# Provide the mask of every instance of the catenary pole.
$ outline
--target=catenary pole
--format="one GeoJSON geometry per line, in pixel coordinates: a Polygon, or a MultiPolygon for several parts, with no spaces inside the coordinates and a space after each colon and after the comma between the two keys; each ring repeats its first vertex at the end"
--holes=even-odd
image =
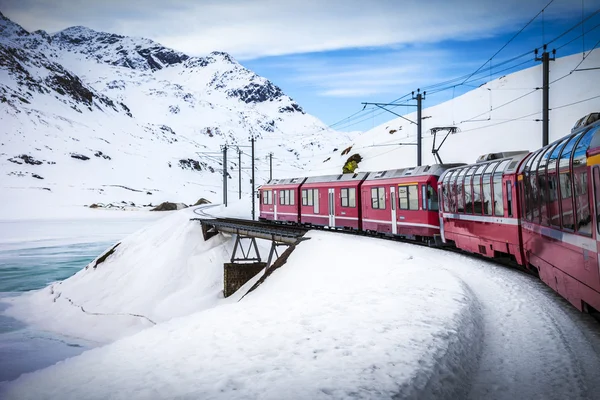
{"type": "Polygon", "coordinates": [[[254,143],[255,141],[253,135],[251,138],[251,154],[252,164],[251,168],[252,168],[251,176],[252,188],[251,192],[252,200],[252,220],[256,219],[255,218],[255,162],[254,143]]]}
{"type": "Polygon", "coordinates": [[[227,208],[227,146],[226,144],[222,147],[223,151],[223,203],[227,208]]]}
{"type": "Polygon", "coordinates": [[[238,146],[238,158],[239,156],[238,162],[238,166],[239,174],[238,172],[239,178],[239,186],[238,191],[239,199],[241,199],[241,193],[242,179],[242,175],[241,170],[242,172],[241,163],[241,156],[242,152],[240,148],[238,146]]]}
{"type": "Polygon", "coordinates": [[[550,61],[555,61],[555,50],[552,51],[552,58],[547,50],[547,45],[543,45],[543,52],[541,57],[537,57],[538,51],[536,48],[535,52],[536,56],[535,60],[542,62],[543,85],[542,102],[542,146],[545,146],[549,144],[549,71],[550,61]]]}

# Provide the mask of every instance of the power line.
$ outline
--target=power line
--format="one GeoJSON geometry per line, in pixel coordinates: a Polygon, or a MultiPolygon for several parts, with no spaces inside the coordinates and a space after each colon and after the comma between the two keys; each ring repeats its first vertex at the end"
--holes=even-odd
{"type": "MultiPolygon", "coordinates": [[[[590,19],[600,12],[600,9],[597,9],[597,10],[584,19],[580,22],[574,25],[570,28],[564,32],[547,43],[545,44],[549,45],[558,40],[576,28],[581,25],[583,26],[584,22],[590,19]]],[[[583,33],[577,37],[577,39],[581,37],[584,33],[583,33]]]]}
{"type": "Polygon", "coordinates": [[[491,57],[481,66],[465,80],[465,82],[472,76],[476,73],[478,72],[486,65],[497,55],[505,48],[517,37],[541,14],[543,13],[545,9],[549,7],[554,1],[555,0],[550,0],[550,2],[539,12],[520,30],[510,39],[491,57]]]}

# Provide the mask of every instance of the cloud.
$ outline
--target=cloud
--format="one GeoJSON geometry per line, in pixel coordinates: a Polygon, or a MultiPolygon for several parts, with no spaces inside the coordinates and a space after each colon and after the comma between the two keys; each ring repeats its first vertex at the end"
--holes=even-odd
{"type": "MultiPolygon", "coordinates": [[[[91,1],[87,0],[2,0],[2,12],[29,30],[43,29],[52,32],[74,25],[83,25],[94,29],[134,36],[148,37],[168,46],[192,55],[202,55],[215,50],[228,51],[240,60],[271,56],[335,50],[339,49],[402,45],[408,43],[429,43],[447,40],[475,40],[516,28],[533,16],[546,4],[548,0],[453,0],[374,0],[366,2],[362,0],[304,0],[300,1],[280,0],[206,0],[202,1],[182,0],[126,0],[91,1]]],[[[582,13],[580,9],[568,1],[557,1],[548,10],[546,18],[564,18],[566,14],[582,13]]],[[[585,0],[587,9],[596,8],[600,0],[585,0]]]]}
{"type": "Polygon", "coordinates": [[[376,49],[356,51],[349,53],[333,52],[280,57],[268,65],[275,70],[282,71],[282,75],[292,79],[293,87],[310,87],[318,96],[325,97],[366,98],[375,95],[391,95],[413,90],[424,82],[443,80],[449,78],[454,68],[477,68],[476,64],[457,59],[450,49],[438,49],[431,45],[416,47],[410,46],[394,49],[376,49]]]}

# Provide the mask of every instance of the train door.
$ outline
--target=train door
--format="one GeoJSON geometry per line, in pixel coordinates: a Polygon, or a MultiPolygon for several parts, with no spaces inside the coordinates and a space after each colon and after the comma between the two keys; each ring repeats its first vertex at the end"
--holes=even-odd
{"type": "Polygon", "coordinates": [[[272,197],[274,208],[274,220],[277,220],[277,211],[278,199],[277,190],[273,190],[273,197],[272,197]]]}
{"type": "Polygon", "coordinates": [[[335,189],[333,188],[329,188],[328,191],[328,200],[329,222],[329,226],[334,227],[335,225],[335,189]]]}
{"type": "Polygon", "coordinates": [[[596,233],[595,234],[597,242],[597,256],[599,280],[600,280],[600,167],[596,165],[592,168],[594,196],[592,198],[593,204],[590,204],[590,216],[595,223],[595,229],[591,230],[596,233]]]}
{"type": "Polygon", "coordinates": [[[396,212],[397,214],[396,205],[397,207],[396,194],[396,187],[391,185],[390,189],[390,193],[391,213],[392,233],[397,235],[397,217],[396,212]]]}

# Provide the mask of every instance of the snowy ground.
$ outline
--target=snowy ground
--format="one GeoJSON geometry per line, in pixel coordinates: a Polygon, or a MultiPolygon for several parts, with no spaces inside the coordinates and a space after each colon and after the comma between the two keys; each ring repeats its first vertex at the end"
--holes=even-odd
{"type": "MultiPolygon", "coordinates": [[[[0,386],[0,397],[9,399],[152,398],[385,398],[471,398],[476,399],[555,398],[594,399],[600,391],[600,328],[590,317],[579,313],[540,282],[523,273],[466,256],[394,242],[320,232],[309,232],[311,239],[298,246],[285,265],[256,290],[238,302],[247,285],[232,298],[222,299],[222,263],[229,257],[232,240],[220,235],[204,243],[197,223],[187,221],[194,213],[185,209],[122,241],[121,254],[92,271],[84,270],[59,285],[62,296],[54,303],[48,289],[23,297],[8,310],[10,314],[55,331],[69,331],[77,337],[111,343],[0,386]],[[157,323],[125,315],[89,315],[63,301],[69,295],[84,303],[86,308],[103,313],[139,313],[157,323]]],[[[241,204],[234,213],[242,217],[247,212],[241,204]]]]}

